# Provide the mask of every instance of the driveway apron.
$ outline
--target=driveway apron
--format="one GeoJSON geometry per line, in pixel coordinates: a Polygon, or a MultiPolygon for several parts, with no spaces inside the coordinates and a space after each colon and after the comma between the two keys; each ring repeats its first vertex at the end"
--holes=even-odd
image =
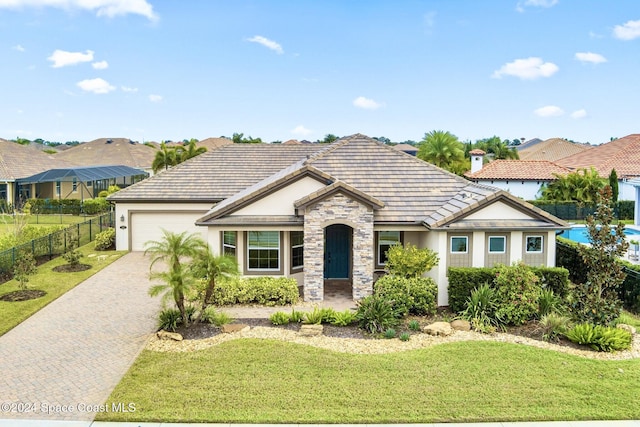
{"type": "MultiPolygon", "coordinates": [[[[134,252],[125,255],[60,297],[0,338],[0,418],[63,420],[92,420],[97,413],[113,409],[100,407],[142,350],[150,333],[155,331],[157,313],[160,307],[160,299],[149,297],[149,261],[142,253],[134,252]]],[[[60,273],[60,280],[64,280],[64,275],[60,273]]]]}

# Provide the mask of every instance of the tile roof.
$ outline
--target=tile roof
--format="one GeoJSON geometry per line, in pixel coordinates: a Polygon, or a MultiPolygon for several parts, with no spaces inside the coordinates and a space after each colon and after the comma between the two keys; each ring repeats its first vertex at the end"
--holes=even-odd
{"type": "Polygon", "coordinates": [[[479,155],[481,156],[486,154],[486,152],[484,150],[475,148],[477,149],[470,150],[469,153],[471,155],[479,155]]]}
{"type": "Polygon", "coordinates": [[[558,164],[573,170],[580,168],[585,168],[594,167],[601,176],[605,177],[609,175],[611,170],[615,168],[619,178],[635,177],[640,176],[640,134],[633,134],[596,146],[590,149],[557,161],[558,164]]]}
{"type": "Polygon", "coordinates": [[[0,180],[5,181],[14,181],[15,179],[27,177],[56,167],[62,168],[72,166],[72,163],[63,161],[59,159],[54,155],[47,154],[40,150],[29,145],[25,146],[6,140],[0,138],[0,180]]]}
{"type": "Polygon", "coordinates": [[[575,143],[559,138],[552,138],[518,150],[520,160],[545,160],[555,162],[563,158],[591,149],[592,146],[575,143]]]}
{"type": "Polygon", "coordinates": [[[92,141],[83,143],[61,152],[55,154],[56,158],[70,162],[76,165],[87,166],[92,166],[118,164],[143,169],[150,169],[156,154],[157,150],[147,145],[134,142],[127,138],[101,138],[92,141]]]}
{"type": "Polygon", "coordinates": [[[563,167],[549,161],[539,160],[496,160],[487,164],[480,170],[474,173],[466,173],[465,176],[472,180],[555,180],[554,173],[563,175],[572,172],[567,168],[563,167]]]}
{"type": "MultiPolygon", "coordinates": [[[[363,135],[357,134],[339,140],[329,145],[283,145],[279,144],[231,145],[206,153],[176,167],[115,193],[109,199],[117,202],[160,201],[219,201],[227,198],[201,219],[216,221],[236,221],[223,214],[229,209],[251,202],[253,197],[261,197],[261,191],[272,191],[288,179],[304,173],[314,173],[331,179],[335,188],[340,191],[339,184],[377,208],[374,215],[376,223],[405,223],[433,225],[442,225],[475,207],[499,196],[517,205],[525,205],[502,190],[474,183],[363,135]],[[216,213],[224,212],[220,218],[216,213]]],[[[565,223],[545,213],[539,213],[540,217],[560,226],[565,223]]],[[[322,197],[322,190],[314,195],[322,197]]],[[[306,202],[305,197],[298,202],[306,202]]]]}

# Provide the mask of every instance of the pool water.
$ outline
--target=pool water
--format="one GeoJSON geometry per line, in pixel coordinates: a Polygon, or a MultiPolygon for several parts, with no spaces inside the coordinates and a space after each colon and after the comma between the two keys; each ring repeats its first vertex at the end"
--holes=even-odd
{"type": "MultiPolygon", "coordinates": [[[[588,232],[586,226],[575,226],[568,230],[565,230],[557,235],[559,236],[576,242],[583,243],[589,243],[588,232]]],[[[640,231],[635,229],[625,228],[625,235],[632,238],[631,236],[640,236],[640,231]]]]}

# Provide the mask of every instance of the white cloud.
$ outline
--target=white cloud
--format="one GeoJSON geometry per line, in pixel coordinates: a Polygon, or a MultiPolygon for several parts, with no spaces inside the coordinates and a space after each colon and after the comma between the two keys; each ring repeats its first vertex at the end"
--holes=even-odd
{"type": "Polygon", "coordinates": [[[607,59],[603,56],[602,55],[590,52],[579,52],[575,54],[575,59],[576,59],[582,62],[589,62],[595,64],[597,64],[607,62],[607,59]]]}
{"type": "Polygon", "coordinates": [[[121,90],[124,92],[133,93],[138,92],[138,88],[129,87],[125,86],[121,86],[121,90]]]}
{"type": "Polygon", "coordinates": [[[247,41],[257,43],[262,45],[274,51],[279,54],[283,54],[284,52],[282,46],[278,43],[272,40],[266,38],[262,36],[257,35],[253,37],[248,39],[247,40],[247,41]]]}
{"type": "Polygon", "coordinates": [[[308,129],[304,126],[302,125],[298,125],[298,126],[291,130],[291,133],[298,136],[306,136],[311,134],[313,130],[308,129]]]}
{"type": "Polygon", "coordinates": [[[545,106],[534,110],[534,114],[535,114],[540,117],[556,117],[564,115],[564,110],[563,110],[559,107],[552,105],[548,105],[550,106],[545,106]]]}
{"type": "Polygon", "coordinates": [[[19,44],[14,46],[13,45],[12,49],[20,52],[24,52],[25,50],[25,48],[19,44]]]}
{"type": "Polygon", "coordinates": [[[540,57],[530,57],[525,59],[517,59],[514,61],[506,64],[492,74],[492,78],[501,78],[505,75],[518,77],[524,80],[531,80],[543,77],[549,77],[556,73],[560,68],[552,62],[544,62],[540,57]]]}
{"type": "Polygon", "coordinates": [[[583,118],[587,116],[587,111],[584,109],[579,109],[581,110],[577,110],[571,113],[571,118],[575,119],[579,119],[583,118]]]}
{"type": "Polygon", "coordinates": [[[100,17],[105,16],[111,18],[121,15],[134,14],[142,15],[153,21],[157,20],[158,16],[154,13],[152,5],[145,0],[0,0],[0,8],[5,8],[16,9],[24,7],[51,7],[68,10],[77,9],[95,11],[96,15],[100,17]]]}
{"type": "Polygon", "coordinates": [[[47,59],[53,62],[52,68],[58,68],[66,66],[75,65],[79,63],[92,61],[94,57],[94,52],[90,50],[86,50],[85,53],[79,52],[70,52],[59,50],[55,50],[47,59]]]}
{"type": "Polygon", "coordinates": [[[427,32],[430,33],[434,26],[435,26],[435,22],[436,12],[432,11],[427,13],[423,16],[423,21],[427,32]]]}
{"type": "Polygon", "coordinates": [[[95,69],[104,69],[108,68],[108,62],[103,60],[103,61],[96,62],[92,63],[92,67],[95,69]]]}
{"type": "Polygon", "coordinates": [[[97,94],[105,94],[110,92],[116,89],[116,88],[108,83],[108,82],[101,78],[97,78],[93,79],[89,79],[83,80],[77,83],[77,86],[81,89],[85,91],[90,92],[97,94]]]}
{"type": "Polygon", "coordinates": [[[383,106],[385,104],[379,103],[371,99],[361,96],[360,96],[353,100],[353,105],[359,108],[375,110],[383,106]]]}
{"type": "Polygon", "coordinates": [[[614,37],[623,40],[632,40],[636,38],[640,37],[640,19],[635,21],[628,21],[622,25],[616,25],[613,31],[614,37]]]}
{"type": "Polygon", "coordinates": [[[150,94],[152,95],[149,95],[149,100],[152,102],[156,102],[154,103],[161,102],[163,99],[164,98],[160,95],[154,94],[150,94]]]}
{"type": "Polygon", "coordinates": [[[536,7],[549,8],[555,6],[558,2],[558,0],[527,0],[523,1],[517,2],[516,9],[519,12],[525,12],[525,7],[536,7]]]}

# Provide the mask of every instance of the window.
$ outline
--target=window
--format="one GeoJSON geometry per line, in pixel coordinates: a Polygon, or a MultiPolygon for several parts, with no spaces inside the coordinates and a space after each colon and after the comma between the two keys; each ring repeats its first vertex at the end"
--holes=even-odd
{"type": "Polygon", "coordinates": [[[56,196],[60,196],[61,192],[61,183],[60,181],[56,181],[56,186],[55,188],[56,196]]]}
{"type": "Polygon", "coordinates": [[[505,253],[506,243],[506,238],[503,236],[490,236],[488,240],[489,252],[490,253],[505,253]]]}
{"type": "Polygon", "coordinates": [[[72,190],[73,192],[77,192],[77,179],[75,178],[73,178],[72,185],[72,190]]]}
{"type": "Polygon", "coordinates": [[[543,237],[541,236],[527,236],[526,239],[526,253],[542,253],[543,251],[543,237]]]}
{"type": "Polygon", "coordinates": [[[378,234],[378,246],[377,257],[378,265],[382,265],[386,264],[387,260],[387,252],[392,245],[401,244],[401,238],[400,231],[379,231],[378,234]]]}
{"type": "Polygon", "coordinates": [[[304,233],[301,231],[290,231],[291,247],[291,269],[302,269],[304,264],[304,257],[303,253],[304,243],[304,233]]]}
{"type": "Polygon", "coordinates": [[[450,249],[451,253],[467,253],[468,249],[468,237],[466,236],[453,236],[455,237],[451,237],[451,244],[450,249]]]}
{"type": "Polygon", "coordinates": [[[234,231],[223,231],[223,255],[227,255],[231,256],[236,257],[236,245],[237,233],[234,231]]]}
{"type": "Polygon", "coordinates": [[[280,233],[277,231],[249,231],[247,240],[248,270],[279,270],[280,266],[280,233]]]}

